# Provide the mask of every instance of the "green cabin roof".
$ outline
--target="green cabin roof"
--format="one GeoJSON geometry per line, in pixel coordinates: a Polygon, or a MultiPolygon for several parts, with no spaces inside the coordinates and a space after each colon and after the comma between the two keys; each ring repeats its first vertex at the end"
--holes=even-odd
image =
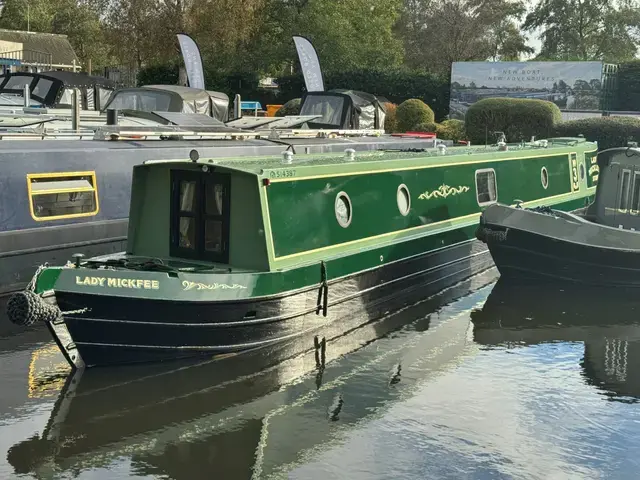
{"type": "Polygon", "coordinates": [[[134,167],[127,253],[131,255],[155,257],[237,271],[267,272],[343,255],[355,250],[378,246],[382,242],[396,242],[445,229],[472,225],[483,208],[478,196],[478,170],[495,170],[497,201],[511,204],[516,197],[527,202],[553,203],[586,196],[590,187],[584,178],[577,184],[577,170],[570,165],[575,159],[585,163],[587,151],[595,153],[598,145],[581,138],[548,139],[547,148],[531,144],[511,144],[506,152],[492,146],[448,147],[443,156],[437,148],[417,152],[377,151],[335,155],[294,154],[289,164],[284,155],[214,159],[201,158],[170,161],[148,161],[134,167]],[[345,226],[336,222],[339,191],[350,197],[353,220],[345,226]],[[192,212],[182,212],[182,191],[191,181],[197,204],[192,212]],[[202,255],[195,255],[176,247],[177,230],[182,237],[188,236],[185,245],[199,244],[202,255]],[[411,212],[398,214],[399,188],[405,184],[411,212]],[[218,215],[208,213],[205,199],[216,195],[223,205],[218,215]],[[549,186],[540,186],[541,169],[545,170],[549,186]],[[201,246],[211,241],[215,252],[201,246]]]}

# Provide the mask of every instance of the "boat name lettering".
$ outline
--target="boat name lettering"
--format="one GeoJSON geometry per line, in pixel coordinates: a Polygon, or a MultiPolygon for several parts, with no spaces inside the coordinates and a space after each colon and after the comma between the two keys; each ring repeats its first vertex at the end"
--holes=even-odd
{"type": "Polygon", "coordinates": [[[294,177],[296,173],[296,169],[287,169],[285,170],[281,170],[273,171],[269,172],[269,178],[289,178],[294,177]]]}
{"type": "Polygon", "coordinates": [[[120,278],[86,276],[85,277],[75,276],[75,281],[76,285],[84,285],[117,288],[148,289],[159,290],[159,281],[157,280],[134,279],[120,278]]]}
{"type": "Polygon", "coordinates": [[[236,284],[229,285],[229,284],[218,283],[210,284],[206,284],[184,280],[182,283],[183,288],[185,291],[194,289],[199,290],[206,290],[229,289],[245,289],[246,287],[242,285],[236,284]]]}
{"type": "Polygon", "coordinates": [[[465,186],[452,187],[448,185],[444,184],[437,189],[430,192],[426,191],[418,196],[419,199],[425,200],[429,200],[433,198],[446,198],[450,196],[465,193],[469,191],[471,187],[465,186]]]}
{"type": "Polygon", "coordinates": [[[590,167],[588,172],[590,176],[591,175],[598,174],[599,172],[599,166],[596,164],[597,165],[593,165],[590,167]]]}

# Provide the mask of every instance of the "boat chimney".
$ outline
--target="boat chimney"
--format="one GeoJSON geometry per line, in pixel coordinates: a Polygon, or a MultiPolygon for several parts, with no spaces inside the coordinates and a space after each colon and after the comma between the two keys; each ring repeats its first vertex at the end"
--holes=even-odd
{"type": "Polygon", "coordinates": [[[118,110],[116,109],[107,109],[107,125],[118,125],[118,110]]]}
{"type": "Polygon", "coordinates": [[[353,161],[355,158],[355,150],[351,148],[347,149],[345,149],[345,159],[349,161],[353,161]]]}
{"type": "Polygon", "coordinates": [[[29,84],[25,84],[24,87],[23,93],[24,101],[24,107],[26,108],[30,107],[30,89],[29,84]]]}
{"type": "Polygon", "coordinates": [[[79,89],[75,88],[74,87],[72,95],[72,130],[76,131],[79,129],[80,119],[80,110],[79,106],[80,94],[79,89]]]}
{"type": "Polygon", "coordinates": [[[233,114],[234,118],[241,118],[242,114],[241,103],[241,96],[238,94],[236,94],[234,99],[233,108],[233,114]]]}
{"type": "Polygon", "coordinates": [[[283,163],[287,164],[291,164],[293,160],[293,154],[291,151],[287,150],[282,152],[283,158],[283,163]]]}

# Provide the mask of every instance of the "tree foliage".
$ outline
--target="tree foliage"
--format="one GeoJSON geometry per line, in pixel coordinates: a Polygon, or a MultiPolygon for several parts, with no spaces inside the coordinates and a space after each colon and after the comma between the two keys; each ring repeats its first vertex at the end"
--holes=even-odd
{"type": "Polygon", "coordinates": [[[442,74],[448,74],[451,64],[456,61],[463,61],[495,59],[516,59],[523,53],[530,53],[531,49],[526,44],[526,39],[517,28],[516,23],[525,12],[524,4],[519,1],[501,0],[405,0],[402,18],[397,28],[398,34],[404,39],[407,61],[410,65],[425,67],[442,74]]]}
{"type": "Polygon", "coordinates": [[[541,29],[542,48],[538,59],[551,60],[603,60],[609,62],[615,62],[633,59],[637,52],[638,39],[637,35],[640,18],[637,0],[625,0],[621,2],[610,0],[541,0],[526,18],[523,27],[529,31],[541,29]]]}
{"type": "MultiPolygon", "coordinates": [[[[94,67],[126,64],[140,68],[156,65],[179,66],[182,60],[175,33],[187,33],[196,40],[202,53],[208,78],[220,77],[231,72],[240,73],[238,78],[224,81],[242,86],[244,76],[250,74],[269,74],[280,77],[300,72],[292,36],[298,34],[308,37],[317,49],[324,72],[394,72],[406,69],[425,71],[442,80],[448,77],[452,62],[476,60],[519,60],[525,54],[533,53],[521,26],[526,11],[524,0],[1,0],[0,28],[67,34],[83,64],[91,59],[94,67]]],[[[525,31],[542,31],[543,46],[539,59],[624,60],[635,56],[640,38],[640,0],[533,0],[537,3],[524,20],[525,31]]],[[[177,81],[185,81],[183,68],[177,81]]],[[[426,99],[431,106],[435,100],[426,99]]]]}
{"type": "Polygon", "coordinates": [[[81,62],[86,63],[90,58],[94,64],[104,64],[108,62],[109,48],[106,44],[103,26],[100,16],[105,6],[104,0],[5,0],[0,19],[0,28],[4,28],[16,30],[27,30],[48,33],[66,34],[81,62]]]}

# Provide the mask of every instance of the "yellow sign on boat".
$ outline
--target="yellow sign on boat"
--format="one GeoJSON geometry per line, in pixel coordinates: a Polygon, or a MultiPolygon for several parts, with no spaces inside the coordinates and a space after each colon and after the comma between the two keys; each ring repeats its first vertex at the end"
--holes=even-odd
{"type": "Polygon", "coordinates": [[[152,289],[154,290],[159,289],[159,281],[157,280],[134,279],[105,277],[86,276],[84,277],[76,276],[75,285],[94,286],[103,287],[120,288],[143,289],[152,289]]]}

